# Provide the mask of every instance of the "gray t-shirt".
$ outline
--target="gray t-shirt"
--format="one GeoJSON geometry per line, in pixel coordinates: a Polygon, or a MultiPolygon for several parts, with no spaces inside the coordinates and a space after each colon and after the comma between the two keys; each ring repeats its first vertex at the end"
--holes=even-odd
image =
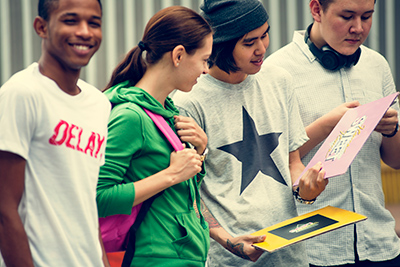
{"type": "MultiPolygon", "coordinates": [[[[181,114],[193,117],[207,134],[209,154],[206,160],[206,169],[207,173],[202,185],[202,199],[223,228],[233,236],[249,234],[287,219],[297,216],[292,190],[288,159],[288,153],[297,149],[308,139],[300,118],[297,104],[293,93],[291,76],[281,68],[267,66],[262,73],[248,76],[244,81],[238,84],[230,84],[222,82],[209,75],[205,75],[198,79],[198,83],[190,93],[175,92],[173,99],[181,114]]],[[[266,253],[255,263],[241,259],[228,251],[212,239],[208,261],[209,266],[309,266],[303,245],[298,244],[270,253],[266,253]]]]}

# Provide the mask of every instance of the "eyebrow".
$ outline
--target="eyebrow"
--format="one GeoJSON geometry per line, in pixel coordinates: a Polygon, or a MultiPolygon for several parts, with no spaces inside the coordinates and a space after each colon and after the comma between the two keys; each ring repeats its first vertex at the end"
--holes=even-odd
{"type": "MultiPolygon", "coordinates": [[[[252,42],[254,40],[259,38],[257,37],[253,37],[255,38],[251,38],[243,39],[243,42],[246,43],[252,42]]],[[[269,24],[268,27],[264,33],[263,34],[263,35],[269,32],[270,28],[269,24]]]]}
{"type": "MultiPolygon", "coordinates": [[[[62,13],[61,18],[64,17],[72,16],[77,17],[78,15],[79,14],[72,12],[67,13],[69,12],[63,14],[62,13]]],[[[93,19],[102,20],[102,17],[93,15],[92,18],[93,19]]]]}
{"type": "MultiPolygon", "coordinates": [[[[351,10],[343,10],[343,12],[352,13],[357,13],[355,11],[351,10]]],[[[370,10],[365,12],[362,14],[370,13],[374,13],[375,10],[370,10]]]]}

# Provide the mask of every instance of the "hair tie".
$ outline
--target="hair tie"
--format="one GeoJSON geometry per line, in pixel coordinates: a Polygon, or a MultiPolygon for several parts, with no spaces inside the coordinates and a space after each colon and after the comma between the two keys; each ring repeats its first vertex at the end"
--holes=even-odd
{"type": "Polygon", "coordinates": [[[146,51],[148,48],[146,44],[144,42],[140,41],[138,44],[138,48],[139,47],[141,51],[146,51]]]}

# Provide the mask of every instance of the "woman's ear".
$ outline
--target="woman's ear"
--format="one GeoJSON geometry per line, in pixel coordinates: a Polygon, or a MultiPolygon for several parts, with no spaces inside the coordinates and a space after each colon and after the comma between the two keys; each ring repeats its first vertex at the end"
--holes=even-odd
{"type": "Polygon", "coordinates": [[[172,52],[172,61],[175,67],[178,67],[179,65],[186,53],[186,51],[183,45],[179,45],[175,47],[172,52]]]}
{"type": "Polygon", "coordinates": [[[34,19],[33,25],[34,29],[39,37],[43,38],[47,38],[47,32],[48,22],[43,19],[42,17],[38,16],[34,19]]]}
{"type": "Polygon", "coordinates": [[[323,12],[322,7],[319,1],[320,0],[311,0],[309,4],[310,10],[312,15],[315,22],[321,22],[321,13],[323,12]]]}

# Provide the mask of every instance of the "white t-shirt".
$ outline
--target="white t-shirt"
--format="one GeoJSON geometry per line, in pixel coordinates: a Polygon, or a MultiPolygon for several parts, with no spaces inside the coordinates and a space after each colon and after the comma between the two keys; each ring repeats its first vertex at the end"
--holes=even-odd
{"type": "MultiPolygon", "coordinates": [[[[30,247],[35,266],[102,266],[102,253],[98,237],[98,222],[96,200],[96,190],[99,168],[103,163],[107,136],[107,125],[110,109],[110,104],[106,97],[97,89],[81,80],[77,83],[82,92],[75,96],[68,95],[60,89],[55,82],[39,72],[38,64],[34,63],[24,70],[16,74],[0,88],[0,150],[7,151],[20,155],[26,160],[25,177],[25,188],[19,207],[19,213],[29,240],[30,247]]],[[[4,266],[1,256],[0,266],[4,266]]]]}

